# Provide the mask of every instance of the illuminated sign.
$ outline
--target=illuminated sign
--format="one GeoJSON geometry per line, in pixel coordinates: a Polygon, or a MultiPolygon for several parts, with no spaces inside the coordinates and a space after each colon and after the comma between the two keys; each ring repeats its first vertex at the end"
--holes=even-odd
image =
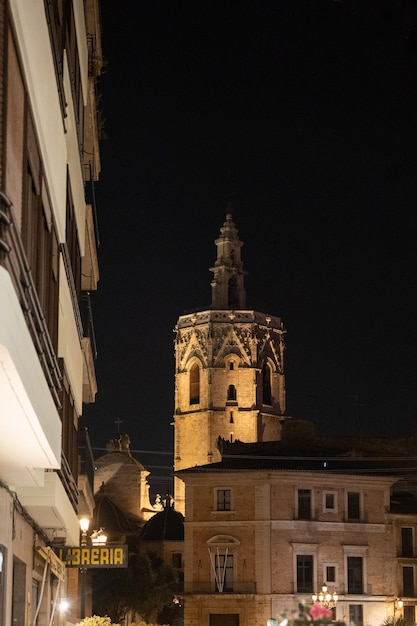
{"type": "Polygon", "coordinates": [[[56,553],[67,568],[126,568],[128,565],[128,552],[127,545],[111,546],[76,546],[72,547],[68,546],[56,549],[56,553]]]}

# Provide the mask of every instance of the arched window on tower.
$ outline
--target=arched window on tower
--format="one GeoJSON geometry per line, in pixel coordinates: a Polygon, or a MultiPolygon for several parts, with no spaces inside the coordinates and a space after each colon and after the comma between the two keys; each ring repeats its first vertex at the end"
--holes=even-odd
{"type": "Polygon", "coordinates": [[[236,401],[236,389],[235,385],[231,384],[228,386],[227,395],[227,400],[230,401],[236,401]]]}
{"type": "Polygon", "coordinates": [[[190,385],[190,404],[199,404],[200,400],[200,370],[199,366],[195,362],[192,366],[190,370],[190,379],[189,377],[190,385]]]}
{"type": "Polygon", "coordinates": [[[237,280],[235,276],[230,278],[228,285],[228,307],[233,310],[239,306],[238,289],[237,280]]]}
{"type": "Polygon", "coordinates": [[[265,362],[262,369],[262,379],[263,389],[262,387],[263,392],[262,401],[264,405],[272,405],[271,381],[271,368],[269,364],[265,362]]]}

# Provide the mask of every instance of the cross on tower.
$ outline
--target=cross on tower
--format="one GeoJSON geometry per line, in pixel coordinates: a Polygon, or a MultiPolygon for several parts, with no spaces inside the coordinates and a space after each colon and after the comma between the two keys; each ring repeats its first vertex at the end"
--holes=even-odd
{"type": "Polygon", "coordinates": [[[117,434],[120,435],[120,424],[123,423],[123,419],[122,421],[119,417],[118,419],[116,419],[114,423],[117,425],[117,434]]]}

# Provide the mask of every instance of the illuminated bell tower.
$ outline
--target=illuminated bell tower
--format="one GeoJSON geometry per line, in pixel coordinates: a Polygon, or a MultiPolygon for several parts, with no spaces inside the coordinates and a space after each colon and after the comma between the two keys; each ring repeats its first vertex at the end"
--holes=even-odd
{"type": "MultiPolygon", "coordinates": [[[[241,259],[242,243],[229,210],[216,242],[217,256],[214,266],[209,270],[213,272],[211,308],[180,316],[175,329],[175,404],[174,427],[174,470],[221,461],[217,444],[219,437],[230,441],[255,442],[279,440],[281,433],[281,423],[285,419],[284,328],[279,317],[247,309],[244,282],[245,273],[241,259]]],[[[174,493],[176,510],[185,513],[184,486],[180,479],[175,478],[174,493]]]]}

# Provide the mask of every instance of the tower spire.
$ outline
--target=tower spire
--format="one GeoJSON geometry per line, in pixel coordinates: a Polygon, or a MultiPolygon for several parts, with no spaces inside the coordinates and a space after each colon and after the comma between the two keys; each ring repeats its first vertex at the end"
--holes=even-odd
{"type": "Polygon", "coordinates": [[[238,232],[232,218],[232,210],[233,208],[232,199],[236,194],[228,194],[226,197],[226,219],[223,225],[220,229],[220,237],[215,242],[217,249],[217,258],[213,267],[210,268],[214,275],[211,283],[212,291],[212,309],[223,310],[238,310],[245,309],[246,305],[246,297],[244,285],[244,277],[246,273],[243,268],[243,264],[241,260],[241,250],[243,243],[238,236],[238,232]]]}

